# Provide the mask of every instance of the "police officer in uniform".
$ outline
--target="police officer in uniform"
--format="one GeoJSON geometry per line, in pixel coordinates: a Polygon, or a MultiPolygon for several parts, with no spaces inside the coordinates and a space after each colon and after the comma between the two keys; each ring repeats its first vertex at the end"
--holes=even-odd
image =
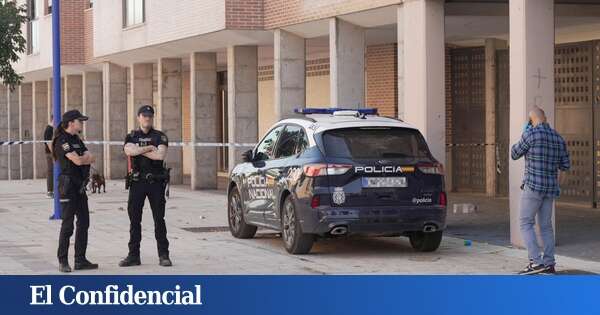
{"type": "Polygon", "coordinates": [[[167,153],[168,143],[167,136],[162,132],[153,128],[154,109],[147,104],[138,109],[139,129],[132,131],[125,139],[124,150],[126,155],[132,159],[132,169],[128,176],[129,186],[128,212],[130,224],[129,254],[118,265],[122,267],[141,265],[140,252],[142,208],[147,197],[152,211],[155,227],[155,236],[157,243],[159,262],[160,266],[172,266],[169,255],[166,225],[164,220],[165,214],[165,190],[169,180],[168,169],[163,165],[167,153]]]}
{"type": "Polygon", "coordinates": [[[74,230],[74,218],[77,217],[75,236],[75,261],[74,266],[75,270],[97,269],[98,265],[86,260],[86,251],[88,240],[89,214],[88,202],[85,187],[89,178],[89,166],[96,161],[94,156],[89,152],[78,135],[83,129],[83,122],[89,119],[77,110],[70,110],[63,114],[62,121],[55,132],[52,142],[52,152],[54,159],[59,162],[61,171],[58,184],[62,209],[61,215],[62,223],[60,231],[58,251],[59,271],[64,272],[72,272],[71,268],[68,262],[68,252],[70,239],[74,230]]]}

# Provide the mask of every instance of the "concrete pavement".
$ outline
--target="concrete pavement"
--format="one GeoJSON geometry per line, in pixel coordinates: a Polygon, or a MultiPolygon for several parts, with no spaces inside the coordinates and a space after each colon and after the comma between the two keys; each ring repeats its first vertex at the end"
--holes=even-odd
{"type": "MultiPolygon", "coordinates": [[[[280,237],[271,231],[260,230],[255,239],[241,240],[233,238],[226,228],[226,195],[219,191],[192,191],[182,186],[172,187],[171,199],[167,201],[167,222],[173,268],[158,267],[151,213],[147,204],[144,209],[142,251],[142,266],[123,268],[117,266],[118,261],[127,254],[128,220],[126,209],[127,194],[122,181],[108,181],[106,194],[90,195],[91,223],[87,258],[100,264],[100,270],[72,274],[441,274],[514,274],[526,264],[526,251],[507,247],[474,242],[472,246],[464,246],[462,238],[445,237],[440,249],[433,253],[414,253],[406,238],[360,238],[323,240],[316,243],[310,255],[292,256],[285,252],[280,237]]],[[[57,274],[56,250],[60,221],[48,221],[53,201],[44,196],[44,180],[25,180],[27,181],[0,182],[0,274],[57,274]]],[[[564,273],[600,273],[600,263],[560,256],[557,268],[564,273]]],[[[71,246],[70,253],[71,264],[73,255],[71,246]]]]}

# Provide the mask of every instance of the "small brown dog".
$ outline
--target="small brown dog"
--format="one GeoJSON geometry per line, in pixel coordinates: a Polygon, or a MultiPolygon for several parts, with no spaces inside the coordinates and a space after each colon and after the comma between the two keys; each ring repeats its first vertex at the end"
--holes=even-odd
{"type": "Polygon", "coordinates": [[[98,173],[97,171],[93,170],[94,171],[91,175],[90,180],[91,178],[90,182],[92,193],[101,193],[101,189],[102,187],[104,193],[106,193],[106,184],[104,176],[98,173]]]}

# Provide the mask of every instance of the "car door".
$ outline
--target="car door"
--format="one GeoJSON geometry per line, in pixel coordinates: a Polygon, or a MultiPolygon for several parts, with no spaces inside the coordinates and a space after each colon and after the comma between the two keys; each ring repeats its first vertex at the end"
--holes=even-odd
{"type": "Polygon", "coordinates": [[[272,202],[268,204],[265,213],[265,220],[268,225],[277,229],[280,228],[280,202],[279,198],[283,189],[287,189],[289,182],[290,169],[296,165],[298,144],[298,140],[303,130],[303,127],[293,124],[288,124],[280,135],[275,152],[275,158],[267,162],[265,173],[269,190],[273,191],[273,198],[272,202]]]}
{"type": "Polygon", "coordinates": [[[253,153],[254,158],[245,176],[244,183],[245,196],[244,201],[246,212],[246,220],[253,223],[260,223],[264,224],[264,213],[270,202],[272,202],[272,190],[268,186],[265,174],[267,163],[274,158],[275,150],[278,139],[285,126],[279,125],[270,130],[256,147],[253,153]]]}

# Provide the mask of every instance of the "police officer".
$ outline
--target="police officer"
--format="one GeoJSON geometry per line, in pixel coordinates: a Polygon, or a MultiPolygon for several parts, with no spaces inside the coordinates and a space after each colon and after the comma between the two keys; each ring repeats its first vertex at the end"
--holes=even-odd
{"type": "Polygon", "coordinates": [[[83,122],[89,119],[77,110],[70,110],[63,114],[62,121],[55,132],[52,142],[52,152],[54,159],[59,162],[61,171],[58,184],[62,209],[61,215],[62,223],[59,238],[58,254],[59,266],[59,272],[72,272],[68,262],[68,252],[70,239],[74,230],[74,218],[77,217],[75,236],[75,261],[74,266],[75,270],[92,269],[97,269],[98,265],[86,260],[86,250],[88,241],[89,211],[87,197],[85,189],[86,181],[89,177],[89,165],[95,162],[95,158],[87,149],[78,135],[83,129],[83,122]]]}
{"type": "Polygon", "coordinates": [[[129,255],[120,262],[119,266],[123,267],[141,265],[140,253],[142,209],[146,198],[148,198],[152,212],[155,226],[155,236],[157,243],[159,262],[160,266],[172,266],[169,255],[166,225],[164,220],[165,212],[165,191],[169,178],[168,171],[163,164],[167,153],[168,143],[167,136],[162,132],[153,128],[154,109],[147,104],[139,108],[137,117],[139,124],[139,129],[132,131],[125,139],[124,150],[126,155],[132,159],[132,170],[128,176],[130,181],[128,207],[128,212],[130,223],[129,255]]]}

